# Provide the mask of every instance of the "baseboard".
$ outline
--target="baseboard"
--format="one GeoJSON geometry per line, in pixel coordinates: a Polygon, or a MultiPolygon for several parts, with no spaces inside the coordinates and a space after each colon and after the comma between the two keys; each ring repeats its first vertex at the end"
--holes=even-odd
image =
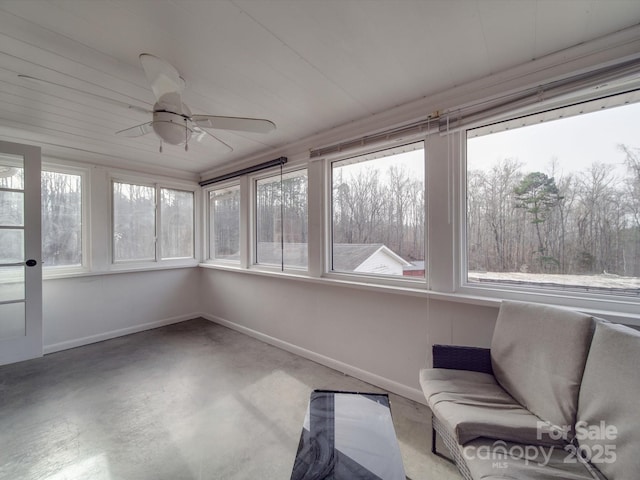
{"type": "Polygon", "coordinates": [[[232,329],[277,347],[331,368],[354,377],[388,391],[422,404],[426,404],[425,398],[422,392],[419,390],[362,369],[301,347],[216,316],[205,313],[199,313],[198,316],[232,329]]]}
{"type": "Polygon", "coordinates": [[[86,345],[122,336],[156,328],[181,322],[191,319],[200,317],[201,313],[195,313],[187,314],[163,319],[155,321],[93,335],[44,346],[43,353],[46,354],[86,345]]]}

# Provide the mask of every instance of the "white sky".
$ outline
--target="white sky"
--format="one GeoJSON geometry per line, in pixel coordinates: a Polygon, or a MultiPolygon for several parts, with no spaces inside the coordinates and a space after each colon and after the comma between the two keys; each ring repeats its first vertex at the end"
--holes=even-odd
{"type": "Polygon", "coordinates": [[[595,162],[611,164],[617,173],[625,174],[624,161],[625,155],[618,147],[619,143],[634,148],[640,148],[640,102],[609,109],[487,135],[469,139],[467,145],[467,166],[469,170],[488,170],[499,160],[510,158],[516,159],[523,163],[523,172],[538,171],[549,173],[550,162],[555,156],[558,160],[558,173],[566,173],[586,170],[595,162]]]}
{"type": "Polygon", "coordinates": [[[407,151],[382,158],[375,158],[375,155],[370,155],[376,160],[357,163],[348,163],[348,161],[341,167],[344,181],[353,176],[358,175],[363,169],[372,168],[379,169],[385,180],[389,167],[394,166],[405,169],[413,179],[424,179],[424,149],[421,148],[417,150],[407,151]]]}

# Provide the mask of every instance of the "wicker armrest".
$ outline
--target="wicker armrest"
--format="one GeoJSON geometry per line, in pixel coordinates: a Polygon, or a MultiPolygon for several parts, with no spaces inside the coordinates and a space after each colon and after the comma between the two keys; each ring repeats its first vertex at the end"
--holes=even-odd
{"type": "Polygon", "coordinates": [[[484,348],[464,346],[442,345],[433,345],[433,368],[439,368],[465,370],[493,374],[490,353],[490,349],[484,348]]]}

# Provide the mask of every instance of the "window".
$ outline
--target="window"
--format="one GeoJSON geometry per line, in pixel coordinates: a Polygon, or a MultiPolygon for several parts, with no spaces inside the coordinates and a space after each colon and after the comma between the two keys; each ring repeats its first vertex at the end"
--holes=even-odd
{"type": "Polygon", "coordinates": [[[154,261],[158,259],[194,258],[194,192],[153,186],[113,181],[113,262],[138,261],[154,261]],[[156,244],[156,232],[158,228],[160,232],[160,243],[156,244]],[[160,206],[157,219],[156,215],[156,205],[160,206]]]}
{"type": "Polygon", "coordinates": [[[622,102],[610,98],[467,131],[467,219],[466,238],[467,280],[470,285],[484,284],[537,287],[619,295],[640,295],[640,141],[638,134],[640,103],[618,106],[622,102]]]}
{"type": "Polygon", "coordinates": [[[227,187],[209,191],[209,259],[228,261],[240,263],[240,185],[235,185],[227,187]]]}
{"type": "Polygon", "coordinates": [[[78,266],[83,265],[83,206],[82,175],[57,171],[42,170],[41,175],[42,234],[42,257],[45,267],[78,266]]]}
{"type": "Polygon", "coordinates": [[[155,187],[118,182],[113,182],[113,233],[114,261],[149,260],[155,260],[155,237],[156,233],[155,216],[155,187]]]}
{"type": "Polygon", "coordinates": [[[259,264],[298,268],[307,268],[308,262],[307,233],[307,188],[308,182],[306,169],[281,175],[276,175],[256,180],[256,203],[255,210],[256,232],[256,263],[259,264]]]}
{"type": "Polygon", "coordinates": [[[163,259],[178,258],[194,258],[194,196],[193,192],[176,190],[165,188],[161,188],[161,199],[160,203],[161,221],[161,250],[163,259]]]}
{"type": "Polygon", "coordinates": [[[332,163],[332,232],[331,271],[397,277],[425,278],[425,204],[424,143],[420,142],[332,163]]]}

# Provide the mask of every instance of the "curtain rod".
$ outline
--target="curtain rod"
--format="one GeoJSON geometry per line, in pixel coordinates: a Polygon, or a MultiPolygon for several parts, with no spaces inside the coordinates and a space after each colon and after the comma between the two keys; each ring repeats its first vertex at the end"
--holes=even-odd
{"type": "Polygon", "coordinates": [[[252,173],[275,166],[286,164],[288,160],[287,157],[279,157],[279,158],[249,167],[244,168],[236,171],[199,182],[199,185],[202,187],[234,178],[247,174],[252,173]]]}

